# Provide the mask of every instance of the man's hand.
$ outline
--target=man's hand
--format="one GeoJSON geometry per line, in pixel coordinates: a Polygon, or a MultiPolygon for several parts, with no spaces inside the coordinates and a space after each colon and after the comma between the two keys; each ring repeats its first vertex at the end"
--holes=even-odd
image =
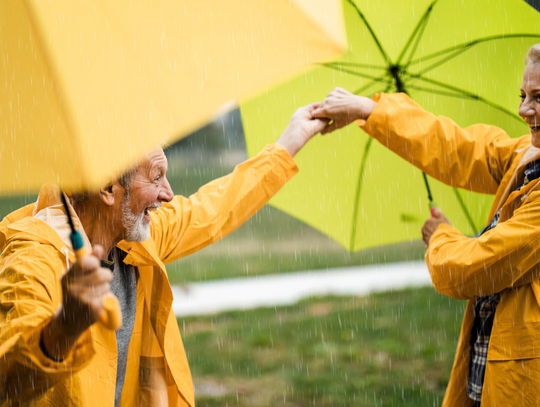
{"type": "Polygon", "coordinates": [[[366,97],[355,95],[341,88],[337,87],[328,94],[321,106],[312,112],[313,117],[320,118],[325,118],[332,121],[320,134],[326,134],[346,126],[356,120],[360,119],[367,120],[377,103],[366,97]]]}
{"type": "Polygon", "coordinates": [[[445,224],[452,225],[449,221],[439,209],[435,208],[434,212],[435,216],[427,220],[421,230],[422,235],[422,239],[424,242],[427,248],[429,244],[431,237],[436,230],[439,225],[444,223],[445,224]]]}
{"type": "Polygon", "coordinates": [[[110,292],[110,283],[112,279],[112,272],[108,269],[100,267],[100,259],[103,253],[101,246],[95,246],[91,255],[81,258],[64,274],[61,280],[63,299],[61,306],[51,321],[44,329],[42,333],[42,341],[48,354],[58,361],[66,358],[70,350],[82,333],[98,320],[103,310],[103,300],[110,292]]]}
{"type": "Polygon", "coordinates": [[[282,145],[289,153],[292,157],[314,136],[323,130],[327,124],[327,120],[321,119],[314,119],[312,113],[321,103],[314,103],[297,109],[293,115],[288,126],[277,141],[276,144],[282,145]]]}

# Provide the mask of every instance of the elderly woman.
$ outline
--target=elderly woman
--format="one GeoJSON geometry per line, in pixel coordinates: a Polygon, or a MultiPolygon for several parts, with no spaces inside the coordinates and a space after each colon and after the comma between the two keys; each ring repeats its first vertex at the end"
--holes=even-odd
{"type": "Polygon", "coordinates": [[[452,373],[443,406],[540,406],[540,101],[540,44],[536,44],[527,54],[520,95],[519,114],[529,126],[531,134],[514,139],[498,128],[486,125],[477,125],[462,129],[448,118],[435,116],[425,111],[404,94],[376,95],[373,100],[355,95],[338,88],[329,94],[321,107],[313,112],[313,117],[333,119],[333,124],[326,129],[327,133],[362,118],[361,128],[378,141],[431,176],[451,186],[496,195],[489,216],[489,223],[478,238],[466,237],[453,227],[440,211],[425,223],[422,232],[427,248],[425,256],[434,287],[442,294],[455,298],[468,300],[452,373]]]}

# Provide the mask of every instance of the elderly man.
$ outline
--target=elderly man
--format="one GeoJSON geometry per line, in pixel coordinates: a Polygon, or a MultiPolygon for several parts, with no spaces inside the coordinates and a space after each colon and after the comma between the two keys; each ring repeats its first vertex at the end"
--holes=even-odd
{"type": "Polygon", "coordinates": [[[178,327],[171,308],[172,296],[164,265],[213,243],[234,230],[261,208],[297,171],[293,156],[316,134],[324,129],[326,122],[311,117],[315,104],[298,109],[276,144],[267,146],[258,156],[236,167],[233,173],[206,185],[189,198],[174,196],[166,177],[167,160],[161,148],[149,153],[144,161],[125,175],[106,184],[97,193],[71,196],[71,211],[87,248],[94,247],[91,254],[77,261],[71,249],[67,219],[60,201],[58,187],[44,186],[36,203],[8,215],[0,224],[0,401],[0,405],[35,406],[128,406],[141,405],[194,406],[193,384],[178,327]],[[118,297],[123,315],[123,326],[115,333],[97,322],[103,310],[102,299],[112,292],[118,297]]]}

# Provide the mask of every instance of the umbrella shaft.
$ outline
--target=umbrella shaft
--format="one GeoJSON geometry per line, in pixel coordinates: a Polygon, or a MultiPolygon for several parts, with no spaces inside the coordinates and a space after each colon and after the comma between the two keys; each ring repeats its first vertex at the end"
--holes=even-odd
{"type": "Polygon", "coordinates": [[[425,184],[427,190],[428,196],[429,201],[432,202],[433,200],[429,184],[426,174],[423,171],[423,176],[425,184]]]}

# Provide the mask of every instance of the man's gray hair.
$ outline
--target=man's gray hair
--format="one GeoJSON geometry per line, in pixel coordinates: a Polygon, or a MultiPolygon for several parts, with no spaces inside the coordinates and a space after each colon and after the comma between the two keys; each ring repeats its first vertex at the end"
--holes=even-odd
{"type": "MultiPolygon", "coordinates": [[[[118,178],[118,182],[121,186],[125,188],[127,193],[129,194],[131,188],[131,184],[135,175],[139,169],[139,165],[133,167],[118,178]]],[[[86,192],[74,193],[72,195],[72,201],[75,203],[82,203],[88,200],[94,193],[84,191],[86,192]]]]}
{"type": "Polygon", "coordinates": [[[118,179],[119,184],[123,187],[129,192],[130,191],[132,182],[134,177],[138,171],[140,166],[136,165],[138,166],[133,167],[129,170],[120,176],[118,179]]]}

